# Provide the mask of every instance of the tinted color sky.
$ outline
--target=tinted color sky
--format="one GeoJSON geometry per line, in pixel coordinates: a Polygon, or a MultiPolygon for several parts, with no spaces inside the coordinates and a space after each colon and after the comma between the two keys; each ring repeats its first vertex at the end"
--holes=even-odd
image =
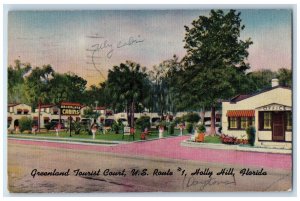
{"type": "MultiPolygon", "coordinates": [[[[9,47],[8,51],[9,59],[8,63],[13,64],[14,59],[19,59],[24,62],[29,62],[34,66],[40,66],[44,64],[51,64],[56,71],[63,72],[71,71],[78,74],[88,80],[88,85],[97,83],[102,79],[99,71],[105,76],[109,68],[127,60],[133,60],[149,68],[164,60],[169,59],[175,54],[182,58],[185,53],[183,40],[185,34],[184,25],[190,26],[191,22],[200,15],[208,15],[209,11],[201,10],[163,10],[157,11],[142,11],[38,11],[10,12],[8,24],[9,47]],[[92,60],[92,50],[98,47],[99,51],[95,53],[92,60]]],[[[267,68],[274,70],[282,67],[291,68],[291,38],[292,10],[241,10],[242,22],[246,27],[241,36],[243,39],[251,37],[254,43],[249,50],[250,55],[248,59],[252,70],[267,68]]]]}

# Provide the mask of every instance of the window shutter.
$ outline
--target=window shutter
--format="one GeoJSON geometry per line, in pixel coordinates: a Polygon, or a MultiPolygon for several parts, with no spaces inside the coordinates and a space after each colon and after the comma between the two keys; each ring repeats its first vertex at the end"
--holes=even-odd
{"type": "Polygon", "coordinates": [[[259,130],[263,130],[264,124],[264,112],[259,112],[259,119],[258,117],[259,123],[259,130]]]}
{"type": "Polygon", "coordinates": [[[240,129],[241,127],[241,117],[237,117],[237,129],[240,129]]]}
{"type": "Polygon", "coordinates": [[[228,117],[228,129],[230,129],[230,117],[228,117]]]}

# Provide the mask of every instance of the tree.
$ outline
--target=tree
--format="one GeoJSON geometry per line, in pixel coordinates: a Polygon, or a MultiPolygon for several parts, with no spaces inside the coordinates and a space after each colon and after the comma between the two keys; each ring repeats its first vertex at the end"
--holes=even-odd
{"type": "Polygon", "coordinates": [[[244,41],[240,39],[240,32],[246,27],[241,24],[240,12],[236,13],[235,9],[225,13],[221,10],[211,10],[209,17],[201,16],[198,19],[193,21],[191,29],[185,25],[186,34],[184,40],[185,44],[184,48],[187,50],[187,54],[185,58],[185,66],[184,76],[182,76],[182,90],[186,96],[194,96],[195,98],[186,99],[191,108],[197,106],[197,99],[201,103],[211,108],[211,134],[215,134],[215,109],[220,99],[227,99],[235,94],[239,86],[236,85],[238,76],[246,73],[244,72],[251,67],[244,61],[248,56],[248,52],[247,50],[252,43],[251,39],[247,39],[244,41]]]}
{"type": "Polygon", "coordinates": [[[149,95],[149,81],[146,72],[146,68],[140,66],[142,65],[129,61],[124,62],[126,63],[121,63],[120,66],[114,66],[113,69],[109,70],[108,74],[107,85],[108,92],[111,97],[111,103],[114,110],[126,110],[127,114],[127,118],[130,126],[134,128],[134,114],[137,107],[142,107],[144,108],[146,104],[145,101],[149,95]]]}
{"type": "Polygon", "coordinates": [[[78,102],[82,102],[83,98],[84,99],[83,95],[86,88],[87,81],[81,77],[73,73],[67,73],[69,74],[65,74],[65,75],[67,79],[68,85],[66,86],[64,86],[68,88],[69,95],[68,99],[69,101],[78,102]]]}
{"type": "Polygon", "coordinates": [[[40,102],[50,102],[49,93],[51,87],[50,85],[50,81],[53,77],[54,71],[51,66],[52,65],[44,65],[42,68],[38,67],[34,68],[26,79],[25,82],[25,94],[27,98],[32,105],[32,108],[35,108],[38,104],[40,102]]]}
{"type": "Polygon", "coordinates": [[[110,94],[107,94],[107,86],[106,88],[107,83],[105,82],[103,82],[98,85],[92,85],[87,89],[85,91],[83,97],[85,97],[85,100],[84,98],[83,103],[90,106],[94,106],[96,100],[98,101],[98,105],[107,107],[111,102],[110,99],[110,94]]]}
{"type": "Polygon", "coordinates": [[[284,68],[280,68],[277,72],[277,77],[279,80],[280,85],[285,86],[291,87],[292,85],[292,71],[288,69],[284,68]]]}
{"type": "Polygon", "coordinates": [[[14,67],[10,65],[8,68],[8,102],[11,103],[26,103],[28,102],[25,96],[24,83],[24,78],[26,74],[30,71],[32,67],[31,66],[29,63],[21,63],[21,61],[19,60],[15,60],[15,65],[14,67]]]}
{"type": "Polygon", "coordinates": [[[178,72],[181,68],[181,65],[176,55],[173,55],[173,58],[162,62],[158,65],[153,67],[153,69],[149,73],[149,78],[151,81],[152,90],[151,91],[151,96],[153,105],[152,106],[154,111],[158,112],[162,116],[167,112],[176,113],[177,109],[176,98],[178,94],[176,88],[177,85],[176,78],[178,72]]]}
{"type": "Polygon", "coordinates": [[[268,69],[263,69],[261,70],[253,71],[247,74],[247,78],[243,81],[244,85],[246,85],[247,89],[246,90],[246,94],[253,93],[262,90],[266,88],[271,87],[271,80],[276,77],[276,73],[268,69]]]}
{"type": "Polygon", "coordinates": [[[92,118],[94,121],[95,123],[97,119],[100,115],[97,111],[95,111],[91,108],[86,108],[88,109],[84,110],[84,113],[83,117],[86,118],[90,118],[88,119],[92,118]]]}

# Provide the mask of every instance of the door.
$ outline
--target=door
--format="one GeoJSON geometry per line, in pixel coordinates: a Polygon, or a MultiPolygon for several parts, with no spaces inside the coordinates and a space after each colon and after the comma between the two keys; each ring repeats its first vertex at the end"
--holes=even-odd
{"type": "Polygon", "coordinates": [[[284,113],[282,112],[273,112],[273,116],[272,121],[273,119],[272,128],[272,140],[275,141],[285,141],[285,136],[284,119],[284,113]]]}

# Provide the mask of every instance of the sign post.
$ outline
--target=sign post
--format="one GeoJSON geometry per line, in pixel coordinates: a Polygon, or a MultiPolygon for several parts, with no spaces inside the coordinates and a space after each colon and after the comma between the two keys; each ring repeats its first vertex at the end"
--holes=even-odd
{"type": "Polygon", "coordinates": [[[69,131],[70,137],[72,137],[71,132],[71,126],[72,120],[72,116],[79,116],[80,114],[81,105],[80,103],[68,102],[62,102],[60,107],[61,115],[68,116],[69,116],[69,131]]]}
{"type": "Polygon", "coordinates": [[[72,119],[71,118],[73,117],[69,116],[69,127],[70,125],[69,132],[69,137],[72,137],[71,132],[71,123],[72,119]]]}

